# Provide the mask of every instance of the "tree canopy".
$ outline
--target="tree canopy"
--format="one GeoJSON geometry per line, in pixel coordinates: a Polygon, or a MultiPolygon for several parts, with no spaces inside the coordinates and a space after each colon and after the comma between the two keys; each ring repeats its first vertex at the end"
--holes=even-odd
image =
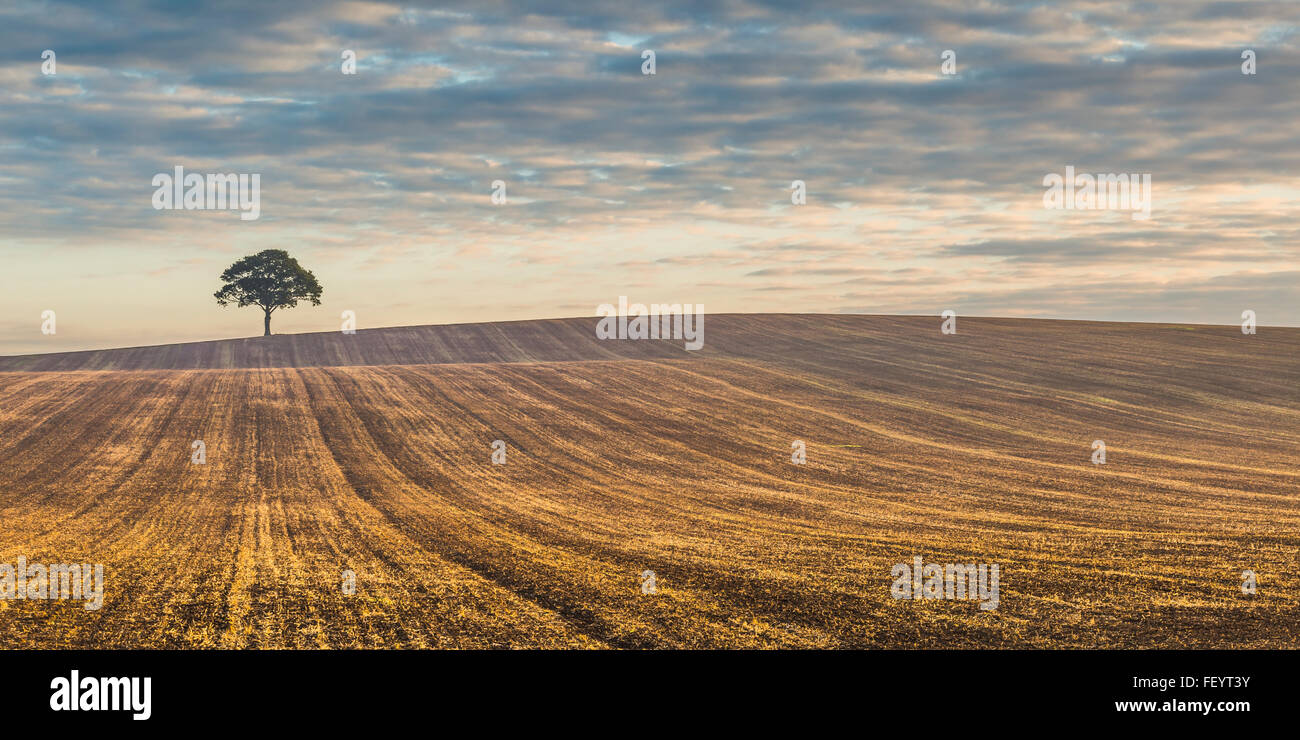
{"type": "Polygon", "coordinates": [[[310,300],[313,305],[319,305],[323,289],[312,273],[304,268],[284,250],[269,249],[240,259],[224,271],[220,278],[224,284],[214,295],[219,305],[225,306],[233,303],[239,307],[255,305],[264,310],[264,336],[269,336],[271,313],[277,309],[295,307],[300,300],[310,300]]]}

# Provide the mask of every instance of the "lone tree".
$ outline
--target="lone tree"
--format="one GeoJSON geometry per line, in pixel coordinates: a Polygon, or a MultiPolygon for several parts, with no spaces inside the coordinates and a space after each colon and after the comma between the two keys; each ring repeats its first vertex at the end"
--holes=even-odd
{"type": "Polygon", "coordinates": [[[322,288],[312,273],[304,268],[284,250],[266,250],[240,259],[222,273],[223,287],[214,294],[218,304],[224,306],[234,303],[239,307],[254,305],[261,307],[265,313],[264,336],[271,336],[270,324],[272,312],[278,308],[292,308],[301,300],[306,299],[319,306],[322,288]]]}

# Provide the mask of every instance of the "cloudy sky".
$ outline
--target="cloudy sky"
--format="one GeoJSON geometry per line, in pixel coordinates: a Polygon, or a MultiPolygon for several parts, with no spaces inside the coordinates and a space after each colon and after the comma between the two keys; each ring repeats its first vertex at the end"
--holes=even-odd
{"type": "Polygon", "coordinates": [[[218,308],[213,297],[221,270],[244,254],[286,248],[325,286],[324,303],[276,314],[279,332],[338,330],[342,310],[354,310],[360,327],[594,315],[597,305],[618,300],[701,303],[711,312],[843,312],[982,315],[1233,324],[1250,308],[1264,325],[1300,326],[1300,5],[1288,2],[807,2],[623,2],[605,5],[579,0],[517,3],[233,2],[202,11],[189,2],[65,3],[16,1],[0,7],[0,354],[258,335],[262,320],[256,309],[218,308]],[[261,174],[261,218],[244,222],[235,211],[154,210],[152,177],[179,165],[191,172],[261,174]],[[1043,177],[1069,165],[1088,173],[1151,173],[1151,219],[1134,221],[1125,210],[1045,210],[1043,177]],[[57,311],[57,335],[40,334],[43,310],[57,311]],[[794,179],[807,183],[807,204],[790,203],[794,179]],[[356,75],[340,71],[345,48],[356,51],[356,75]],[[956,75],[941,74],[943,50],[955,51],[956,75]],[[1256,75],[1241,74],[1245,49],[1256,52],[1256,75]],[[506,204],[492,204],[492,181],[506,182],[506,204]],[[641,74],[645,49],[656,53],[656,75],[641,74]],[[55,75],[41,72],[45,49],[55,51],[55,75]]]}

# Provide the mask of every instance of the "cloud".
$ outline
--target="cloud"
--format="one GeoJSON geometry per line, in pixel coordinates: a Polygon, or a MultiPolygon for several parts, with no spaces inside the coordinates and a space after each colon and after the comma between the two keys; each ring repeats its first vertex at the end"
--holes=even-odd
{"type": "MultiPolygon", "coordinates": [[[[763,310],[840,311],[883,306],[945,305],[967,295],[990,313],[1013,315],[1078,310],[1077,318],[1133,318],[1155,310],[1191,321],[1236,321],[1226,301],[1253,297],[1257,311],[1300,326],[1295,293],[1273,279],[1296,265],[1295,195],[1300,194],[1300,148],[1291,132],[1300,112],[1300,37],[1281,3],[1231,3],[813,2],[794,12],[778,3],[737,0],[592,7],[583,2],[466,2],[440,6],[354,1],[181,4],[20,3],[0,8],[0,241],[20,281],[47,281],[46,301],[113,300],[116,287],[104,277],[77,283],[47,280],[85,253],[147,276],[138,300],[183,301],[189,325],[158,323],[157,336],[238,331],[240,321],[209,306],[210,265],[266,247],[287,248],[332,272],[338,289],[363,272],[378,293],[372,318],[389,324],[468,320],[466,305],[509,319],[563,313],[562,307],[607,301],[624,285],[645,285],[723,310],[748,310],[761,293],[763,310]],[[261,172],[263,218],[246,223],[229,213],[153,211],[150,178],[179,164],[194,172],[261,172]],[[1152,173],[1153,220],[1135,223],[1119,212],[1044,212],[1041,179],[1071,164],[1080,171],[1152,173]],[[1165,282],[1132,284],[1147,297],[1113,290],[1146,265],[1165,282]],[[870,300],[826,286],[835,281],[880,281],[870,300]],[[488,193],[495,179],[506,181],[510,202],[494,207],[488,193]],[[939,54],[956,51],[957,76],[939,75],[939,54]],[[1257,51],[1258,75],[1240,74],[1243,48],[1257,51]],[[641,75],[641,49],[657,51],[657,75],[641,75]],[[341,50],[357,51],[357,75],[340,74],[341,50]],[[58,75],[42,76],[40,52],[58,53],[58,75]],[[790,183],[806,181],[808,204],[790,204],[790,183]],[[175,295],[167,282],[182,279],[196,287],[193,299],[175,295]]],[[[0,305],[13,313],[30,314],[29,295],[11,292],[0,305]]],[[[168,321],[144,310],[126,320],[168,321]]],[[[335,290],[363,303],[364,293],[335,290]]]]}

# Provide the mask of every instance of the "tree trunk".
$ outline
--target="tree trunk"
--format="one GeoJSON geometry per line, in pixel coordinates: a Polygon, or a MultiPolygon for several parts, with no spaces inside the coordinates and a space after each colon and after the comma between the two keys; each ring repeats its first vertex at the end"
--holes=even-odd
{"type": "Polygon", "coordinates": [[[264,336],[271,336],[270,324],[271,320],[271,310],[265,310],[264,325],[264,336]]]}

